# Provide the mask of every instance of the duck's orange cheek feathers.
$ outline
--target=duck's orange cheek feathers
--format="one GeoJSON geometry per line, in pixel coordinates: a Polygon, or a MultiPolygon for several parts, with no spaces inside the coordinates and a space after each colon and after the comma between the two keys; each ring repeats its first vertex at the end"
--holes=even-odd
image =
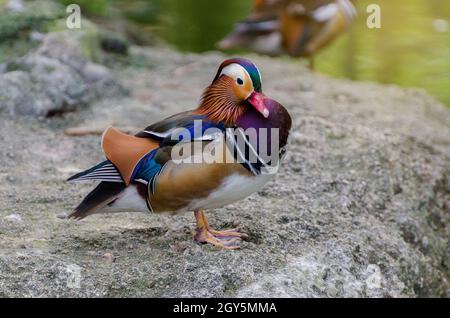
{"type": "Polygon", "coordinates": [[[233,85],[233,89],[232,89],[234,94],[237,98],[240,101],[244,101],[251,95],[253,91],[253,87],[249,79],[247,79],[244,84],[244,85],[241,86],[236,84],[233,85]]]}

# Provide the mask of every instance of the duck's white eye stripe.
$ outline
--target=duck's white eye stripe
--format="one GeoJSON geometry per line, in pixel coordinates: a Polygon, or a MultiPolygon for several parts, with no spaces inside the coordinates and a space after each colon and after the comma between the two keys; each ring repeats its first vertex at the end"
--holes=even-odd
{"type": "Polygon", "coordinates": [[[226,75],[236,80],[239,78],[243,79],[246,71],[241,65],[234,63],[227,66],[222,69],[221,75],[226,75]]]}
{"type": "MultiPolygon", "coordinates": [[[[233,63],[223,68],[220,74],[221,75],[226,75],[238,82],[239,78],[242,82],[249,81],[251,82],[251,78],[247,71],[246,72],[245,68],[240,65],[236,63],[233,63]]],[[[251,83],[252,85],[253,87],[253,83],[251,83]]]]}

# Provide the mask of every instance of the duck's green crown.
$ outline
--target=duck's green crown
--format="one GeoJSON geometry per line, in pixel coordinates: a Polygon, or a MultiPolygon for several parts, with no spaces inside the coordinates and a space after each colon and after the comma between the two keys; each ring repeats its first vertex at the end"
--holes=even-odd
{"type": "Polygon", "coordinates": [[[214,77],[214,81],[217,80],[221,73],[223,68],[231,64],[238,64],[242,66],[248,73],[252,81],[254,90],[257,92],[261,93],[262,91],[262,82],[261,75],[258,69],[250,60],[242,58],[234,58],[226,60],[222,63],[215,78],[214,77]]]}

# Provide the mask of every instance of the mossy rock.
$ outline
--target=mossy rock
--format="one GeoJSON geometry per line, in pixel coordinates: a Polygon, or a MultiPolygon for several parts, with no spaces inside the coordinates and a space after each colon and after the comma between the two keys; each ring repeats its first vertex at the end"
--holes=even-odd
{"type": "Polygon", "coordinates": [[[44,33],[48,31],[49,27],[55,19],[62,17],[66,14],[63,6],[52,1],[43,1],[25,2],[25,8],[21,11],[9,11],[6,7],[6,0],[0,0],[0,12],[1,16],[0,23],[0,63],[9,62],[12,58],[16,58],[25,54],[31,49],[37,46],[40,42],[31,40],[29,35],[31,31],[36,31],[44,33]]]}
{"type": "Polygon", "coordinates": [[[20,39],[12,40],[14,39],[9,39],[0,43],[0,63],[6,63],[17,57],[25,55],[27,52],[38,45],[38,42],[31,41],[24,39],[20,39]]]}
{"type": "Polygon", "coordinates": [[[17,37],[22,31],[29,30],[43,30],[44,24],[50,22],[52,19],[46,16],[34,15],[25,15],[18,13],[6,13],[0,20],[0,38],[1,40],[17,37]]]}
{"type": "Polygon", "coordinates": [[[92,61],[98,61],[100,58],[100,54],[99,50],[100,46],[100,32],[96,25],[87,19],[82,19],[81,29],[67,29],[66,23],[66,19],[56,19],[49,27],[49,32],[66,32],[72,36],[76,37],[80,44],[80,47],[84,57],[92,61]]]}
{"type": "Polygon", "coordinates": [[[43,0],[45,1],[37,1],[27,4],[23,12],[10,12],[8,11],[2,12],[2,16],[0,20],[0,41],[3,40],[18,37],[21,32],[33,30],[42,31],[46,31],[49,24],[55,19],[64,16],[65,12],[63,6],[53,2],[43,0]]]}

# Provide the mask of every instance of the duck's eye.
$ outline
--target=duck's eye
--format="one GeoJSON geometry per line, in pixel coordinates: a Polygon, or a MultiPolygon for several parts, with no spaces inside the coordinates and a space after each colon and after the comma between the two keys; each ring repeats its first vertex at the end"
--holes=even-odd
{"type": "Polygon", "coordinates": [[[241,78],[237,78],[237,81],[238,85],[243,85],[244,83],[244,82],[241,78]]]}

